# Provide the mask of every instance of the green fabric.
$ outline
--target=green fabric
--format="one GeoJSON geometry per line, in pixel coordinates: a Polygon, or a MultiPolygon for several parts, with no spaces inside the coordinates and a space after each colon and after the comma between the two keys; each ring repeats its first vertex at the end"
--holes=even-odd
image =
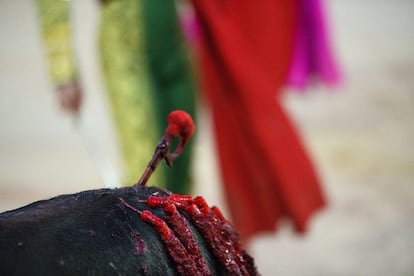
{"type": "MultiPolygon", "coordinates": [[[[162,136],[167,125],[166,117],[172,110],[183,109],[195,117],[195,98],[193,78],[178,20],[177,12],[173,1],[167,0],[112,0],[102,2],[99,38],[99,49],[101,53],[102,69],[116,127],[122,150],[126,171],[125,185],[131,185],[137,182],[151,158],[156,145],[162,136]]],[[[56,0],[37,0],[44,42],[47,50],[52,80],[57,85],[73,80],[77,75],[70,31],[70,1],[56,0]]],[[[189,194],[191,186],[190,169],[193,144],[191,141],[180,157],[175,160],[173,169],[168,169],[163,162],[149,180],[149,185],[164,187],[176,193],[189,194]]]]}
{"type": "Polygon", "coordinates": [[[50,75],[53,83],[57,86],[71,82],[76,78],[76,72],[74,55],[71,42],[70,21],[70,7],[68,1],[46,0],[37,0],[37,5],[43,41],[48,59],[50,75]]]}
{"type": "MultiPolygon", "coordinates": [[[[166,119],[167,115],[172,111],[178,109],[185,110],[195,118],[195,95],[193,78],[184,42],[180,28],[174,1],[160,0],[143,0],[143,9],[144,31],[146,46],[146,54],[148,65],[148,69],[151,82],[153,99],[156,106],[159,132],[164,131],[167,124],[166,119]]],[[[192,180],[190,176],[191,160],[193,144],[191,141],[180,157],[174,161],[173,168],[166,171],[166,188],[178,194],[189,194],[192,180]]]]}
{"type": "MultiPolygon", "coordinates": [[[[110,1],[102,5],[100,37],[99,41],[102,57],[103,70],[107,88],[121,144],[127,171],[126,185],[135,184],[151,158],[157,143],[162,136],[156,126],[156,113],[151,95],[151,88],[149,83],[144,52],[145,47],[141,20],[142,14],[142,1],[130,0],[110,1]]],[[[149,180],[149,185],[164,186],[164,170],[161,165],[149,180]]]]}

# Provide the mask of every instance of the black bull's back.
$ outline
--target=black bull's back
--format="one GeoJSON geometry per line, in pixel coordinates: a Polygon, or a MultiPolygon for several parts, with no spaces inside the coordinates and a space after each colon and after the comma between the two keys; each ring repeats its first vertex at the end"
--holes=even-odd
{"type": "MultiPolygon", "coordinates": [[[[161,197],[165,197],[169,195],[167,191],[152,187],[138,187],[138,191],[131,188],[92,190],[70,195],[62,195],[48,200],[36,202],[21,208],[0,214],[0,275],[158,275],[177,275],[176,265],[167,251],[161,239],[153,227],[140,219],[139,214],[126,207],[121,202],[120,198],[138,210],[150,210],[155,215],[164,220],[165,216],[161,208],[150,209],[144,200],[154,193],[161,197]]],[[[207,244],[191,221],[189,227],[193,232],[202,254],[211,271],[215,275],[223,275],[223,268],[208,248],[207,244]]]]}

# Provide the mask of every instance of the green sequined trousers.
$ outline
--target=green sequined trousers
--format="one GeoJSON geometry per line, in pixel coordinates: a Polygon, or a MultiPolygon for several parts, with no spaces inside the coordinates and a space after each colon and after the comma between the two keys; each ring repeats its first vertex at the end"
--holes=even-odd
{"type": "MultiPolygon", "coordinates": [[[[126,167],[126,185],[135,184],[146,167],[161,136],[157,127],[156,112],[151,91],[144,52],[145,46],[143,34],[143,26],[140,19],[142,15],[142,8],[141,1],[131,0],[122,0],[118,1],[109,1],[102,5],[99,44],[101,51],[102,66],[112,110],[116,124],[126,167]]],[[[164,186],[164,170],[161,165],[151,177],[148,184],[156,186],[164,186]]]]}
{"type": "MultiPolygon", "coordinates": [[[[156,145],[162,136],[167,125],[166,118],[172,110],[181,109],[195,117],[195,96],[193,78],[178,20],[177,12],[173,1],[165,0],[102,0],[99,39],[99,48],[103,73],[113,116],[122,150],[126,173],[124,185],[131,185],[137,182],[151,158],[156,145]]],[[[70,31],[70,1],[56,0],[37,0],[44,42],[47,49],[48,61],[53,82],[57,85],[76,79],[76,67],[70,31]]],[[[190,175],[193,143],[191,141],[181,156],[174,161],[174,167],[168,170],[163,163],[159,166],[149,181],[149,185],[164,187],[178,194],[189,194],[192,181],[190,175]]]]}

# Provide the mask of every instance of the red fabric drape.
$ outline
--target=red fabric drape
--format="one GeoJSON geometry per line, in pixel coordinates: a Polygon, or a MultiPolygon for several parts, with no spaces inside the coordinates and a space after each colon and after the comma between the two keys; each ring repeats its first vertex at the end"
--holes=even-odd
{"type": "Polygon", "coordinates": [[[192,0],[200,25],[201,42],[200,47],[202,87],[212,110],[220,164],[232,222],[245,241],[258,232],[274,230],[278,219],[283,216],[292,219],[297,231],[302,232],[306,230],[310,215],[325,203],[317,176],[293,126],[280,103],[279,92],[285,81],[291,58],[297,2],[289,0],[192,0]]]}

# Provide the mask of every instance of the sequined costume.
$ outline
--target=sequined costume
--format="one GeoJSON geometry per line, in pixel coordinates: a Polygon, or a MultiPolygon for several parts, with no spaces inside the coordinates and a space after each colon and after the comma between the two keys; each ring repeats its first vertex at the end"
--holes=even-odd
{"type": "MultiPolygon", "coordinates": [[[[175,109],[183,109],[195,116],[195,102],[192,78],[181,35],[174,3],[169,1],[117,0],[101,1],[101,16],[99,38],[99,50],[101,54],[102,70],[121,147],[126,168],[126,178],[123,184],[130,185],[138,181],[137,176],[145,169],[147,157],[151,156],[153,147],[165,126],[165,115],[175,109]]],[[[70,29],[70,1],[38,0],[39,14],[41,19],[44,42],[47,50],[52,80],[57,85],[75,80],[76,74],[75,54],[73,53],[70,29]]],[[[156,172],[151,181],[158,186],[165,187],[177,193],[189,193],[191,184],[190,172],[191,152],[191,145],[177,163],[174,171],[167,173],[165,169],[161,169],[156,172]]]]}

